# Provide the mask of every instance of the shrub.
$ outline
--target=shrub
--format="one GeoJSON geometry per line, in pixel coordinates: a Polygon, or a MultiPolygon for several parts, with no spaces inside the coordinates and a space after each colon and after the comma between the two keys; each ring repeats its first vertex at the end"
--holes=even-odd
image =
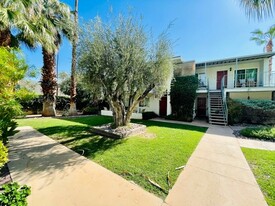
{"type": "Polygon", "coordinates": [[[143,120],[147,120],[158,117],[158,115],[156,113],[148,111],[149,112],[143,112],[142,114],[142,118],[143,120]]]}
{"type": "Polygon", "coordinates": [[[27,70],[27,66],[22,58],[20,58],[20,54],[17,50],[9,49],[4,48],[0,47],[0,106],[0,139],[5,145],[7,142],[7,137],[14,134],[14,130],[16,127],[16,123],[12,119],[21,114],[22,113],[20,104],[16,100],[16,95],[21,96],[17,92],[15,86],[19,80],[23,78],[27,70]]]}
{"type": "Polygon", "coordinates": [[[248,137],[259,139],[262,139],[271,141],[275,141],[275,127],[256,127],[254,128],[247,128],[243,129],[240,131],[241,135],[248,137]]]}
{"type": "Polygon", "coordinates": [[[1,141],[0,142],[0,169],[8,160],[8,151],[6,147],[5,147],[1,141]]]}
{"type": "Polygon", "coordinates": [[[271,125],[275,124],[275,102],[270,100],[229,100],[228,102],[229,114],[229,124],[240,123],[261,124],[267,125],[271,125]]]}
{"type": "MultiPolygon", "coordinates": [[[[29,99],[19,99],[19,101],[22,106],[24,111],[26,112],[30,111],[34,114],[37,114],[41,112],[43,107],[43,97],[41,94],[40,96],[31,98],[29,99]]],[[[66,109],[67,106],[70,102],[70,98],[68,97],[61,96],[57,96],[56,99],[56,109],[58,110],[62,110],[66,109]]]]}
{"type": "Polygon", "coordinates": [[[27,198],[30,194],[31,192],[30,187],[29,187],[25,185],[21,187],[17,182],[13,182],[15,183],[9,183],[2,186],[3,191],[4,189],[3,193],[0,194],[0,205],[3,206],[27,206],[27,198]]]}
{"type": "Polygon", "coordinates": [[[98,106],[89,106],[83,109],[83,113],[84,115],[97,114],[99,113],[99,109],[98,106]]]}
{"type": "Polygon", "coordinates": [[[196,91],[198,87],[198,78],[195,76],[185,76],[183,77],[176,77],[174,84],[171,87],[171,97],[172,115],[167,118],[172,118],[177,120],[188,121],[192,121],[193,119],[193,110],[194,104],[196,97],[196,91]]]}

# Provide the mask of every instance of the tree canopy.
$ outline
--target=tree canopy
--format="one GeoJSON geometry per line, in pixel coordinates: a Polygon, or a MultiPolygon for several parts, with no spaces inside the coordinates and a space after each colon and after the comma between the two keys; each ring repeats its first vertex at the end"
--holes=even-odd
{"type": "Polygon", "coordinates": [[[155,42],[147,36],[149,36],[142,25],[141,19],[136,19],[130,15],[127,17],[120,15],[109,22],[105,23],[98,17],[83,26],[80,35],[78,50],[78,68],[82,73],[85,81],[93,87],[98,87],[97,92],[101,92],[108,102],[113,112],[115,127],[127,125],[130,121],[131,115],[138,104],[152,91],[156,96],[161,96],[169,86],[173,72],[171,53],[171,44],[165,33],[161,34],[155,42]]]}

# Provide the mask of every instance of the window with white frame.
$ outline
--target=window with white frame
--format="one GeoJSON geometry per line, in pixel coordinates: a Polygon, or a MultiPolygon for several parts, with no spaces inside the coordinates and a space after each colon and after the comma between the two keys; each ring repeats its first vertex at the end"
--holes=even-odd
{"type": "Polygon", "coordinates": [[[204,73],[200,73],[198,74],[199,86],[202,87],[206,87],[206,74],[204,73]]]}
{"type": "Polygon", "coordinates": [[[235,75],[235,85],[238,87],[255,87],[257,84],[257,68],[253,68],[249,69],[243,69],[237,70],[237,71],[235,75]]]}

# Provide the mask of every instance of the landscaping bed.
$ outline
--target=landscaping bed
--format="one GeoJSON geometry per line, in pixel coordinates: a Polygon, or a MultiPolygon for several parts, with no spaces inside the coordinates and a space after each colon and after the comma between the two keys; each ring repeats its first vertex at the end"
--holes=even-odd
{"type": "Polygon", "coordinates": [[[145,120],[134,121],[134,123],[143,124],[147,126],[147,134],[153,134],[155,138],[148,138],[144,135],[135,136],[124,139],[113,139],[90,133],[90,127],[112,122],[112,117],[96,116],[91,116],[89,117],[84,117],[61,119],[52,118],[26,119],[18,120],[19,126],[31,126],[46,135],[56,140],[82,155],[94,161],[128,180],[161,197],[164,198],[172,187],[181,171],[174,169],[186,164],[197,145],[207,128],[198,127],[186,125],[166,123],[153,121],[143,121],[145,120]],[[155,186],[152,181],[160,185],[162,189],[155,186]]]}
{"type": "Polygon", "coordinates": [[[271,206],[271,205],[275,205],[275,160],[275,151],[271,151],[261,150],[254,149],[242,148],[242,150],[253,172],[262,191],[268,204],[271,206]]]}
{"type": "Polygon", "coordinates": [[[236,136],[250,138],[255,139],[268,141],[275,142],[275,127],[266,127],[260,126],[262,127],[248,127],[243,129],[239,131],[236,131],[234,132],[236,136]]]}

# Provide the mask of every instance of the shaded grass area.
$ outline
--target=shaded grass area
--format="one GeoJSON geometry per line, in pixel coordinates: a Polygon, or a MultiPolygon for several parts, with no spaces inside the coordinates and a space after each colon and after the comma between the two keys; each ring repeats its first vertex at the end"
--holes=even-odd
{"type": "Polygon", "coordinates": [[[251,168],[264,195],[267,202],[270,206],[275,204],[275,151],[271,151],[261,150],[254,149],[242,148],[242,150],[251,168]]]}
{"type": "Polygon", "coordinates": [[[92,116],[90,117],[84,117],[61,119],[48,118],[34,119],[28,119],[18,120],[19,126],[23,126],[27,125],[33,127],[42,133],[49,136],[77,152],[81,154],[129,180],[133,181],[147,190],[161,197],[165,197],[169,190],[175,182],[181,171],[174,168],[187,164],[186,163],[206,130],[206,128],[192,126],[151,121],[134,121],[140,123],[147,125],[147,133],[154,133],[154,138],[148,138],[144,136],[129,137],[125,139],[115,140],[92,134],[89,131],[89,126],[101,125],[112,121],[112,117],[92,116]],[[149,178],[163,187],[164,191],[157,188],[148,181],[149,178]],[[171,186],[168,186],[167,175],[169,171],[170,176],[171,186]]]}
{"type": "Polygon", "coordinates": [[[271,126],[267,127],[260,127],[246,128],[241,130],[240,133],[241,135],[252,138],[257,139],[272,141],[275,141],[275,127],[270,127],[271,126]]]}

